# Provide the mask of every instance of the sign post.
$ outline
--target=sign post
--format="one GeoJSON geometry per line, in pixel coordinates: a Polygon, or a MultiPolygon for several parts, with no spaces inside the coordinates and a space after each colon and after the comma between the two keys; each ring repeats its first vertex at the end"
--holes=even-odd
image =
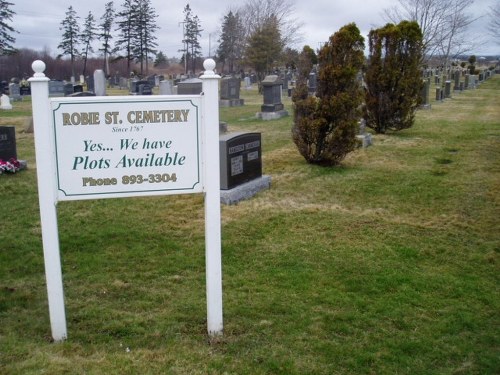
{"type": "Polygon", "coordinates": [[[38,60],[31,65],[36,74],[29,80],[31,84],[41,223],[50,318],[53,338],[59,342],[67,337],[56,206],[58,201],[173,194],[205,193],[205,221],[207,300],[207,328],[210,335],[222,335],[222,297],[220,184],[218,132],[218,81],[220,77],[214,73],[215,62],[210,59],[204,62],[203,91],[201,95],[152,96],[140,97],[125,96],[111,97],[48,98],[48,79],[44,74],[45,64],[38,60]]]}

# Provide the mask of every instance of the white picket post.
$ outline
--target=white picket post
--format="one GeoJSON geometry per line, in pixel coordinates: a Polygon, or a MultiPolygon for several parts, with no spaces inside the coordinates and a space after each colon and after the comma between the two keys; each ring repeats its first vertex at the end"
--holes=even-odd
{"type": "Polygon", "coordinates": [[[214,71],[216,65],[214,59],[206,59],[204,63],[205,73],[201,76],[203,88],[203,110],[202,115],[204,146],[204,156],[205,212],[205,234],[206,282],[207,314],[207,329],[210,336],[221,335],[223,330],[222,295],[221,237],[220,179],[219,160],[219,83],[220,77],[214,71]]]}
{"type": "Polygon", "coordinates": [[[55,151],[50,123],[50,106],[48,85],[49,79],[44,75],[45,65],[40,59],[33,62],[32,67],[35,73],[29,80],[31,88],[36,155],[36,163],[42,236],[49,309],[49,314],[53,340],[60,341],[66,339],[67,335],[66,321],[59,244],[58,226],[57,220],[54,155],[55,151]]]}

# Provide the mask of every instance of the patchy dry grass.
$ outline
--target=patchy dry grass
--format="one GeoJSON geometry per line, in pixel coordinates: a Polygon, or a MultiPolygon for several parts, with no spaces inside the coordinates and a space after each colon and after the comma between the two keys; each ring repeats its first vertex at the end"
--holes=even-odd
{"type": "Polygon", "coordinates": [[[24,102],[7,117],[0,111],[0,124],[16,125],[19,157],[28,159],[29,169],[15,175],[0,176],[1,222],[0,273],[0,372],[7,374],[254,374],[496,374],[500,371],[498,326],[500,322],[498,209],[500,205],[499,77],[418,114],[415,126],[400,133],[374,136],[374,147],[353,151],[337,169],[308,165],[296,150],[290,137],[291,117],[265,123],[254,119],[262,100],[255,90],[242,90],[246,106],[221,110],[221,120],[227,121],[232,131],[262,131],[264,154],[264,173],[272,176],[272,188],[234,206],[222,206],[224,305],[224,336],[210,341],[206,334],[203,196],[194,195],[69,202],[58,204],[60,235],[69,336],[65,343],[51,344],[37,199],[33,136],[23,132],[30,105],[24,102]]]}

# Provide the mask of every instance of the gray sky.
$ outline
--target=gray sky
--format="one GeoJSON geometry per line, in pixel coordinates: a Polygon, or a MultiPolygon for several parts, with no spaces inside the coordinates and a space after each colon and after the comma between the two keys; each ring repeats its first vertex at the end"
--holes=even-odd
{"type": "MultiPolygon", "coordinates": [[[[349,22],[355,22],[365,39],[371,28],[382,26],[386,23],[382,16],[382,9],[397,4],[397,0],[295,0],[294,18],[302,22],[303,41],[295,48],[300,49],[306,44],[316,49],[341,27],[349,22]]],[[[61,41],[62,32],[59,28],[69,6],[73,6],[82,23],[90,10],[98,22],[104,11],[104,5],[108,0],[45,0],[41,1],[25,0],[10,0],[13,4],[12,9],[15,13],[13,27],[21,33],[15,35],[17,48],[29,48],[37,50],[48,48],[53,56],[58,54],[57,46],[61,41]]],[[[213,53],[217,44],[216,32],[219,30],[222,17],[232,8],[234,9],[244,4],[246,0],[219,0],[215,1],[203,0],[152,0],[152,4],[159,16],[158,21],[161,28],[157,33],[159,48],[167,57],[180,57],[178,50],[182,48],[182,25],[178,25],[184,18],[183,9],[188,2],[193,14],[199,17],[203,31],[200,39],[204,54],[209,55],[209,46],[213,53]]],[[[484,40],[484,44],[480,46],[473,52],[478,55],[500,55],[500,46],[492,41],[487,35],[486,26],[488,22],[488,7],[498,0],[475,0],[472,8],[477,16],[485,16],[471,26],[470,31],[484,40]]],[[[114,0],[115,9],[121,9],[122,0],[114,0]]]]}

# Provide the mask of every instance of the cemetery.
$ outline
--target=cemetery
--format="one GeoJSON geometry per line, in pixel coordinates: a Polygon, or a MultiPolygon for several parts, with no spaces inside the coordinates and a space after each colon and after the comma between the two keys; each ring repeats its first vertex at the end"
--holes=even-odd
{"type": "MultiPolygon", "coordinates": [[[[261,94],[249,79],[221,79],[218,118],[228,129],[219,133],[219,160],[206,160],[220,171],[222,266],[224,330],[220,335],[207,335],[207,302],[205,272],[205,213],[203,193],[60,201],[57,205],[58,231],[68,332],[65,342],[54,342],[49,317],[36,173],[50,173],[35,155],[35,135],[27,129],[33,115],[31,93],[17,100],[17,87],[2,96],[0,111],[0,159],[27,160],[25,169],[0,174],[0,197],[2,201],[0,373],[36,373],[42,367],[47,373],[300,374],[368,373],[486,373],[498,371],[497,334],[493,328],[498,322],[498,204],[499,164],[498,133],[500,78],[487,70],[473,76],[462,71],[424,70],[421,106],[412,129],[377,135],[360,121],[357,148],[335,169],[305,163],[291,139],[293,105],[288,81],[277,75],[266,76],[261,94]]],[[[63,104],[66,97],[87,92],[112,102],[114,97],[153,101],[160,95],[199,95],[203,81],[195,77],[177,81],[155,77],[139,80],[117,77],[106,83],[98,72],[81,87],[61,81],[48,81],[48,95],[63,104]]],[[[63,128],[96,129],[108,119],[123,139],[140,138],[130,133],[152,122],[178,127],[190,119],[187,109],[125,108],[123,119],[130,113],[131,129],[120,128],[119,115],[100,116],[97,110],[65,112],[63,128]]],[[[83,175],[79,189],[103,187],[113,189],[119,181],[111,175],[83,175]]],[[[181,141],[141,138],[137,147],[155,153],[181,141]]],[[[85,138],[79,146],[87,157],[104,147],[85,138]]],[[[312,96],[317,88],[317,75],[310,73],[308,90],[312,96]]]]}

